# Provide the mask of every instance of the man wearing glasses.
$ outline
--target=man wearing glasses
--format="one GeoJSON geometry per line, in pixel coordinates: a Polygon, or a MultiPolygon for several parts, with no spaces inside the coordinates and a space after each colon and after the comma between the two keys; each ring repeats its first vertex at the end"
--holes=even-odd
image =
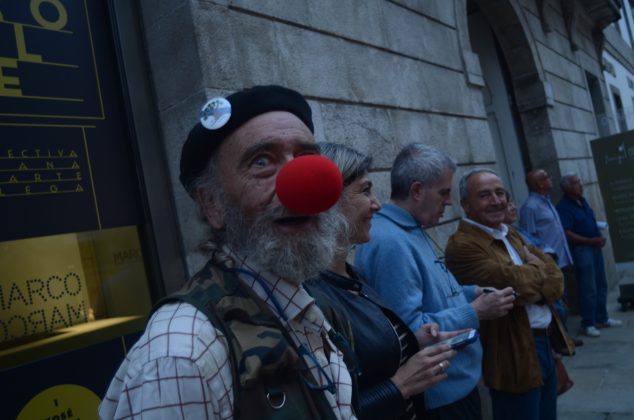
{"type": "MultiPolygon", "coordinates": [[[[451,185],[456,165],[450,157],[436,149],[417,142],[404,147],[394,161],[391,174],[391,202],[385,205],[373,218],[370,241],[357,249],[355,262],[365,277],[391,308],[407,323],[412,331],[417,331],[423,324],[433,322],[438,324],[441,330],[451,331],[466,328],[478,328],[480,320],[497,318],[506,314],[512,308],[514,297],[511,288],[484,293],[478,286],[461,287],[445,266],[440,249],[424,229],[436,225],[443,214],[445,207],[451,205],[451,185]]],[[[428,419],[480,419],[482,415],[477,385],[480,380],[482,349],[477,341],[457,353],[447,371],[448,379],[424,392],[428,419]]]]}

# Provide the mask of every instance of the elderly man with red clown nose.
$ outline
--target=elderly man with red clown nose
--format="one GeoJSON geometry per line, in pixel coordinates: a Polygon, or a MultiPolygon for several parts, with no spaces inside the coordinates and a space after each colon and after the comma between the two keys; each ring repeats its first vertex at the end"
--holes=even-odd
{"type": "Polygon", "coordinates": [[[156,305],[145,330],[118,370],[99,409],[101,418],[162,418],[167,419],[240,418],[304,418],[345,419],[354,418],[351,406],[351,378],[344,362],[345,355],[334,343],[333,330],[300,283],[328,266],[334,255],[340,223],[337,212],[324,212],[336,202],[342,189],[341,175],[333,163],[317,154],[310,106],[299,93],[279,86],[256,86],[222,98],[214,98],[203,107],[200,123],[193,127],[182,149],[180,180],[191,196],[195,199],[211,229],[209,262],[177,293],[162,300],[156,305]]]}

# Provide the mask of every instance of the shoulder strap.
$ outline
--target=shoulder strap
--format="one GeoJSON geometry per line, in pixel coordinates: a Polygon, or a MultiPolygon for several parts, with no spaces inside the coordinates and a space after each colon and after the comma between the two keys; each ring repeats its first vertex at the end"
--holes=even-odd
{"type": "MultiPolygon", "coordinates": [[[[220,331],[226,337],[230,347],[235,338],[233,333],[222,320],[216,310],[216,306],[223,297],[230,295],[238,288],[237,279],[226,278],[222,275],[224,282],[216,282],[214,276],[218,276],[218,270],[213,269],[210,261],[179,290],[170,295],[159,300],[153,307],[152,314],[161,306],[168,303],[183,302],[187,303],[193,306],[205,315],[216,329],[220,331]]],[[[236,353],[232,349],[229,353],[233,384],[234,406],[238,408],[239,388],[238,362],[236,353]]]]}

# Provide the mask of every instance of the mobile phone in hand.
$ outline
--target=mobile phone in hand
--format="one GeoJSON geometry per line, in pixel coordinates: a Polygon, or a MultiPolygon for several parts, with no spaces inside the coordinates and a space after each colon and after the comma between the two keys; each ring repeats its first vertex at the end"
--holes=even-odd
{"type": "MultiPolygon", "coordinates": [[[[482,292],[486,294],[491,293],[493,293],[495,290],[488,288],[482,288],[482,292]]],[[[515,291],[512,292],[512,293],[515,298],[516,296],[516,298],[520,296],[520,293],[515,291]]]]}
{"type": "Polygon", "coordinates": [[[478,330],[474,329],[470,329],[469,331],[465,332],[443,341],[439,342],[438,345],[445,344],[449,345],[453,349],[459,349],[463,347],[476,341],[479,335],[478,330]]]}

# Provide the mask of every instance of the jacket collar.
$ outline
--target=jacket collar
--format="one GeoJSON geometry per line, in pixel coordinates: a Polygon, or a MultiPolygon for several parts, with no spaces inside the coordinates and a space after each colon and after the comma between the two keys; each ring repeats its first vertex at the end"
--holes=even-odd
{"type": "Polygon", "coordinates": [[[537,199],[546,202],[551,202],[551,199],[549,194],[544,195],[537,192],[532,191],[529,193],[529,197],[534,197],[532,198],[537,199]]]}
{"type": "Polygon", "coordinates": [[[346,269],[350,277],[344,277],[336,273],[329,270],[325,270],[320,273],[323,279],[337,287],[348,290],[359,292],[362,290],[362,284],[356,271],[352,266],[346,263],[346,269]]]}
{"type": "Polygon", "coordinates": [[[391,221],[405,230],[411,230],[419,228],[420,226],[409,212],[401,207],[391,203],[389,203],[384,205],[380,211],[374,217],[383,217],[391,221]]]}
{"type": "Polygon", "coordinates": [[[507,236],[509,230],[508,226],[502,223],[500,229],[496,229],[486,226],[475,221],[465,217],[463,220],[467,223],[479,228],[491,236],[495,239],[503,240],[503,238],[507,236]]]}
{"type": "Polygon", "coordinates": [[[459,224],[458,229],[464,233],[470,236],[474,236],[478,238],[478,240],[487,243],[493,243],[496,239],[482,229],[470,223],[464,219],[462,219],[459,224]]]}
{"type": "Polygon", "coordinates": [[[587,203],[584,197],[582,196],[578,202],[577,201],[566,194],[565,193],[561,200],[566,200],[578,207],[586,207],[587,203]],[[579,204],[580,201],[581,204],[579,204]]]}

